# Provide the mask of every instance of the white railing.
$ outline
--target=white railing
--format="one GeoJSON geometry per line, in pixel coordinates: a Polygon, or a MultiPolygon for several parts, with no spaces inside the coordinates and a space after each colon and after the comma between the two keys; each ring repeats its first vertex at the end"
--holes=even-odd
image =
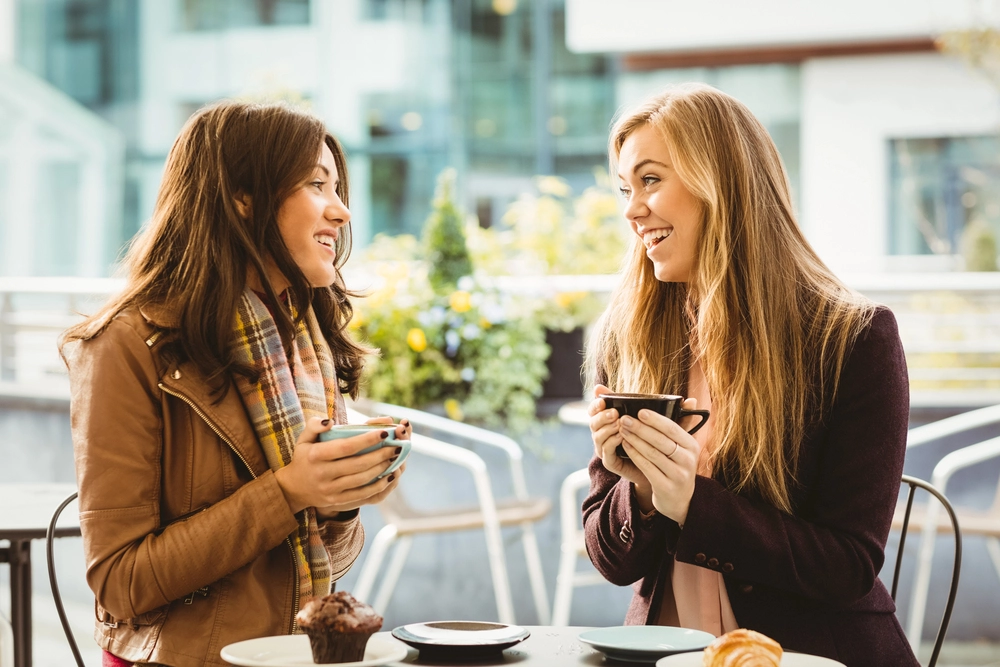
{"type": "Polygon", "coordinates": [[[65,389],[65,371],[57,350],[57,340],[61,332],[93,311],[111,295],[121,289],[122,281],[105,278],[72,278],[58,277],[24,278],[0,277],[0,386],[4,391],[46,396],[57,395],[65,389]]]}
{"type": "MultiPolygon", "coordinates": [[[[910,371],[912,405],[922,407],[979,407],[1000,402],[1000,273],[949,273],[846,275],[846,282],[872,298],[891,307],[897,317],[910,371]]],[[[123,286],[121,281],[113,279],[47,277],[43,278],[0,278],[0,384],[8,388],[14,383],[21,387],[60,387],[65,385],[65,372],[56,348],[58,333],[90,312],[123,286]]],[[[545,294],[564,291],[587,291],[607,295],[613,290],[618,276],[493,277],[491,283],[506,292],[545,294]]],[[[364,289],[365,276],[361,273],[347,276],[350,286],[364,289]]]]}

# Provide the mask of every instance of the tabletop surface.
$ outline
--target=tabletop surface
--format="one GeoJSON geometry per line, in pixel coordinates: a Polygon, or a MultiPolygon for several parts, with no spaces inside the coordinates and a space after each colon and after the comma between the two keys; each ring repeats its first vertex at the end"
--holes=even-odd
{"type": "MultiPolygon", "coordinates": [[[[53,513],[63,500],[76,490],[76,484],[41,483],[39,484],[0,484],[0,539],[40,538],[44,536],[53,513]]],[[[79,518],[75,502],[64,510],[59,520],[57,533],[61,535],[79,534],[79,518]]]]}

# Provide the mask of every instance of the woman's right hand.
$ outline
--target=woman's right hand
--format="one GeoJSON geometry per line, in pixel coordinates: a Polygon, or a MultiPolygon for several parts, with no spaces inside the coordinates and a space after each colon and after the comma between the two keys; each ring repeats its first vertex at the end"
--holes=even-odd
{"type": "Polygon", "coordinates": [[[353,510],[363,505],[379,503],[396,487],[405,465],[380,480],[371,481],[386,470],[397,455],[397,447],[386,446],[356,457],[357,452],[386,439],[387,431],[374,431],[352,437],[318,442],[319,434],[329,430],[332,425],[329,420],[314,418],[308,421],[296,444],[291,462],[274,473],[291,510],[296,513],[307,507],[323,508],[325,514],[353,510]]]}
{"type": "Polygon", "coordinates": [[[616,409],[606,409],[605,402],[601,395],[612,392],[608,387],[599,384],[595,388],[595,398],[588,407],[589,421],[596,456],[600,457],[605,468],[609,471],[632,482],[640,494],[644,490],[651,490],[650,484],[644,474],[628,459],[619,458],[616,451],[617,447],[622,444],[622,436],[619,429],[619,415],[616,409]]]}

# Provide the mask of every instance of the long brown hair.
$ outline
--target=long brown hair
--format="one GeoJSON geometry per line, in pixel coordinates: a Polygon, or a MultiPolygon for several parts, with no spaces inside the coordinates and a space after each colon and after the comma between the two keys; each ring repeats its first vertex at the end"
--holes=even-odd
{"type": "MultiPolygon", "coordinates": [[[[65,332],[61,345],[98,336],[126,307],[165,307],[177,314],[177,329],[171,337],[172,353],[195,364],[221,393],[227,387],[230,372],[253,374],[235,362],[230,349],[237,305],[252,272],[256,272],[272,304],[280,304],[264,266],[268,255],[290,283],[289,294],[293,304],[311,304],[332,352],[341,389],[356,396],[367,349],[352,341],[345,330],[352,317],[351,296],[338,272],[351,253],[350,225],[341,229],[336,246],[337,281],[329,287],[312,288],[291,256],[278,229],[277,213],[284,200],[311,177],[323,142],[331,149],[340,178],[336,193],[347,206],[349,187],[344,150],[317,117],[283,104],[256,104],[226,100],[200,110],[188,120],[169,153],[152,220],[131,244],[122,264],[127,277],[124,290],[98,312],[65,332]],[[238,203],[248,198],[250,205],[240,210],[238,203]]],[[[287,308],[274,308],[275,321],[287,351],[291,347],[295,325],[287,308]]],[[[307,309],[299,307],[298,318],[304,317],[307,309]]]]}
{"type": "Polygon", "coordinates": [[[690,283],[664,283],[656,279],[640,239],[634,238],[610,305],[596,325],[588,351],[588,368],[618,392],[683,393],[693,359],[701,363],[713,400],[713,471],[720,472],[732,490],[751,488],[772,505],[791,513],[790,480],[794,483],[800,444],[809,426],[821,420],[833,401],[843,361],[859,332],[870,322],[876,306],[841,283],[819,258],[802,233],[793,214],[787,177],[776,147],[764,127],[741,102],[707,85],[687,84],[657,95],[617,122],[609,140],[612,174],[616,178],[618,156],[626,139],[641,126],[655,129],[667,146],[679,179],[702,204],[703,222],[690,283]]]}

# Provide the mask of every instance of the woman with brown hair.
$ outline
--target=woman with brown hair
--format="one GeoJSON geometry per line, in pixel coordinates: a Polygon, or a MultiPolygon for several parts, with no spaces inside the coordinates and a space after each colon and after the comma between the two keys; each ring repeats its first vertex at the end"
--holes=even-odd
{"type": "Polygon", "coordinates": [[[687,85],[657,95],[616,123],[610,139],[610,158],[626,201],[625,216],[635,236],[619,284],[591,339],[588,358],[596,396],[589,409],[595,456],[590,464],[591,488],[583,509],[589,556],[600,572],[614,584],[635,586],[625,623],[675,625],[721,634],[742,627],[763,632],[789,649],[837,659],[850,667],[917,664],[896,619],[893,602],[878,577],[902,473],[909,405],[906,365],[892,312],[851,291],[831,273],[808,244],[793,215],[787,178],[778,153],[765,129],[742,103],[708,86],[687,85]],[[685,395],[688,408],[707,408],[712,413],[704,428],[691,435],[675,422],[645,409],[634,419],[607,408],[601,395],[610,391],[685,395]]]}
{"type": "MultiPolygon", "coordinates": [[[[342,393],[356,395],[366,349],[348,338],[346,328],[353,311],[339,270],[350,251],[347,169],[343,150],[319,119],[285,106],[224,102],[199,111],[187,123],[170,151],[152,221],[134,242],[125,259],[128,276],[124,290],[98,313],[65,333],[62,348],[72,387],[71,415],[87,576],[97,602],[96,640],[104,650],[104,664],[223,665],[219,649],[241,639],[295,632],[295,613],[307,599],[328,594],[358,556],[365,539],[357,508],[383,500],[397,485],[404,467],[377,480],[399,453],[393,446],[357,453],[388,438],[387,430],[321,443],[317,436],[347,419],[342,393]]],[[[409,425],[396,426],[397,437],[409,438],[409,425]]]]}

